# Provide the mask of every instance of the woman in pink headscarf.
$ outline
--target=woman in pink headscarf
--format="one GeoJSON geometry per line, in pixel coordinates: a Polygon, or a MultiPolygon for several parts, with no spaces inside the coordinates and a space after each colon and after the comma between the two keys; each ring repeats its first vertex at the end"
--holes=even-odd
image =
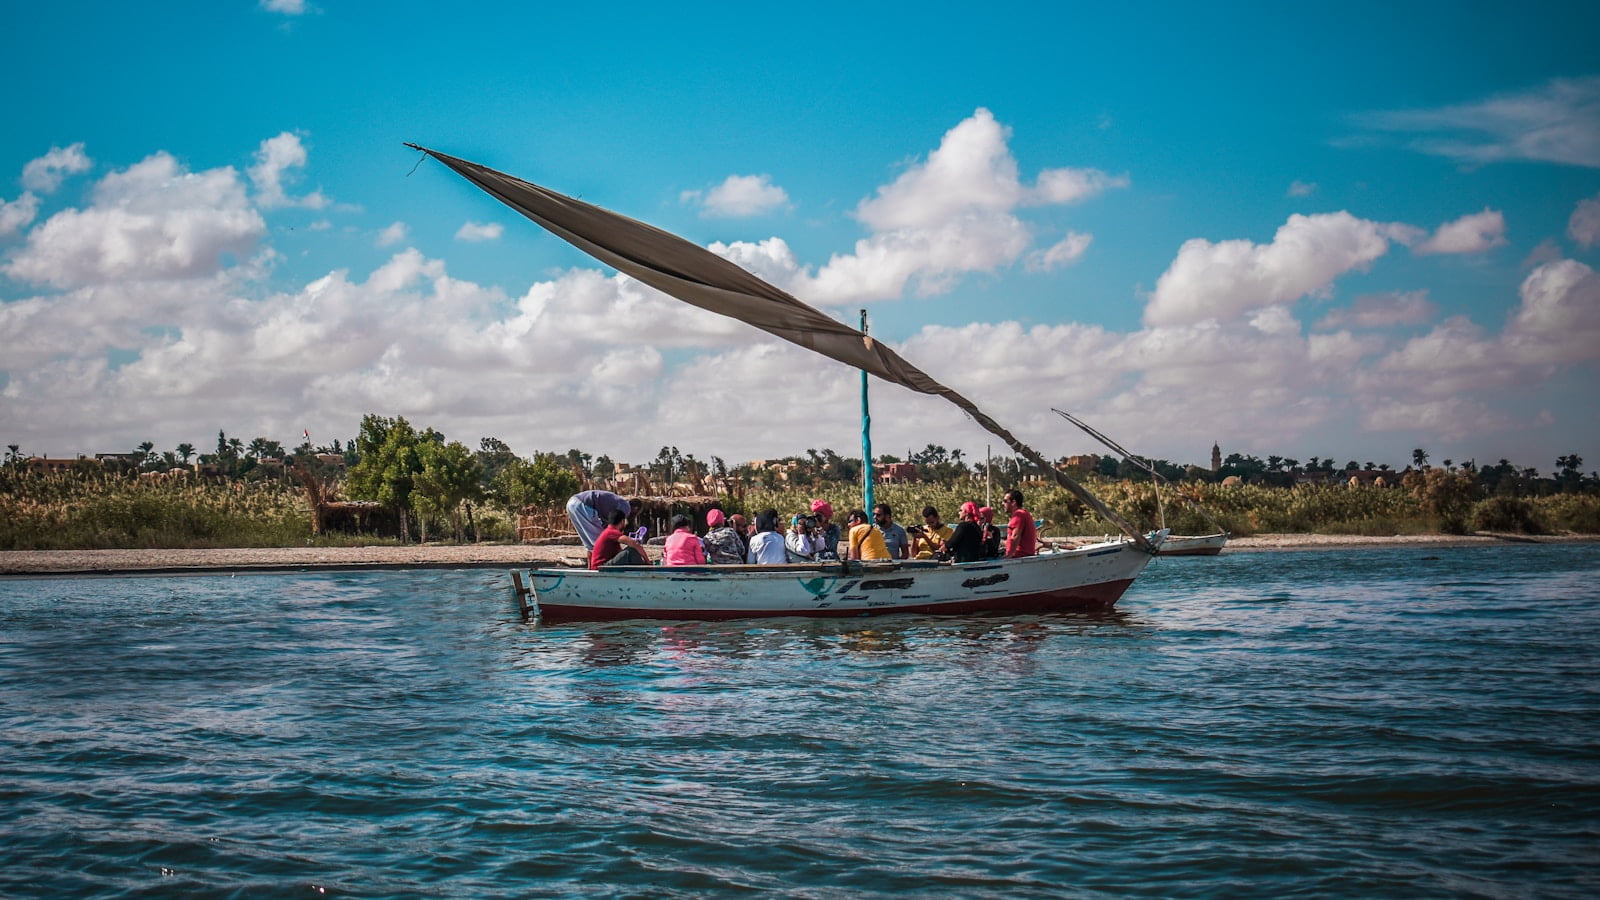
{"type": "Polygon", "coordinates": [[[706,519],[709,530],[703,540],[708,564],[743,564],[747,561],[745,547],[734,528],[729,525],[722,510],[714,508],[707,512],[706,519]]]}
{"type": "Polygon", "coordinates": [[[837,549],[843,535],[840,526],[832,522],[834,510],[826,500],[816,499],[811,502],[811,510],[817,521],[817,534],[820,547],[815,558],[820,559],[834,560],[838,559],[837,549]]]}
{"type": "Polygon", "coordinates": [[[984,546],[981,526],[978,521],[979,513],[976,503],[969,500],[960,506],[959,519],[950,536],[940,547],[939,554],[940,559],[951,559],[957,563],[974,562],[984,559],[984,546]]]}
{"type": "Polygon", "coordinates": [[[989,559],[999,558],[1001,554],[1001,542],[998,528],[993,524],[995,511],[992,507],[985,506],[978,509],[978,520],[983,538],[984,558],[989,559]]]}

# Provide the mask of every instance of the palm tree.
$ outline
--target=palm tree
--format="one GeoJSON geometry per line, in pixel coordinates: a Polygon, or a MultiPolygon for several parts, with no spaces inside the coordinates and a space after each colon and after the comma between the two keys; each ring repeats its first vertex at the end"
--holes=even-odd
{"type": "Polygon", "coordinates": [[[138,445],[137,449],[139,456],[137,467],[142,469],[148,465],[156,458],[153,450],[154,444],[150,441],[144,441],[138,445]]]}
{"type": "Polygon", "coordinates": [[[1430,455],[1422,448],[1417,448],[1413,450],[1413,464],[1416,468],[1421,469],[1425,468],[1430,455]]]}
{"type": "Polygon", "coordinates": [[[191,458],[195,452],[195,447],[189,443],[185,442],[177,445],[176,452],[184,465],[188,465],[191,458]]]}

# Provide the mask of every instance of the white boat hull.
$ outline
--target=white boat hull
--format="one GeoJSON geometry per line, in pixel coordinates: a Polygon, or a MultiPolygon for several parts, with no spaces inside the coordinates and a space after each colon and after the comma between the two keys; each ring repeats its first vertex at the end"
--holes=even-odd
{"type": "Polygon", "coordinates": [[[1160,556],[1211,556],[1218,555],[1224,547],[1230,535],[1228,532],[1203,536],[1171,536],[1163,543],[1159,551],[1160,556]]]}
{"type": "Polygon", "coordinates": [[[1132,542],[1111,542],[1019,559],[1000,559],[961,564],[928,562],[842,563],[754,566],[622,567],[599,570],[535,569],[528,572],[528,588],[522,588],[520,573],[513,573],[524,615],[550,621],[634,619],[727,619],[780,616],[851,617],[892,613],[957,614],[988,612],[1022,613],[1111,608],[1153,557],[1132,542]]]}

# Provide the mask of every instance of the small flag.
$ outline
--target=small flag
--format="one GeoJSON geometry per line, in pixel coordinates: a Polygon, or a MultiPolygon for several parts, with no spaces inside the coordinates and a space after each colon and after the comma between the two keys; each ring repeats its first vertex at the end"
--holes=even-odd
{"type": "Polygon", "coordinates": [[[303,430],[303,432],[305,439],[309,441],[310,437],[309,432],[308,430],[303,430]]]}

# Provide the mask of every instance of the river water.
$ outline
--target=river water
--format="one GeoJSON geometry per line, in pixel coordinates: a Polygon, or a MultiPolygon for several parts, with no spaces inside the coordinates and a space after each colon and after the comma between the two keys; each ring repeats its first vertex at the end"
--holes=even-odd
{"type": "Polygon", "coordinates": [[[504,572],[484,570],[0,580],[0,896],[698,896],[772,891],[794,896],[1596,896],[1600,873],[1600,544],[1226,554],[1214,559],[1159,559],[1109,615],[531,626],[518,621],[504,572]]]}

